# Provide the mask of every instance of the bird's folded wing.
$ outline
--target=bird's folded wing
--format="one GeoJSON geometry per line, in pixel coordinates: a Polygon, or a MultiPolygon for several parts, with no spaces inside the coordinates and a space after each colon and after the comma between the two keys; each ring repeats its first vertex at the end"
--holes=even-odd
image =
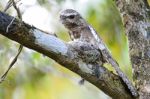
{"type": "Polygon", "coordinates": [[[91,29],[92,34],[97,42],[97,45],[101,51],[102,54],[104,59],[105,60],[114,67],[115,70],[119,76],[120,76],[124,83],[125,83],[132,94],[132,95],[136,97],[138,95],[136,90],[132,83],[130,82],[128,78],[119,67],[119,65],[116,61],[115,58],[114,60],[111,54],[106,46],[102,40],[98,35],[94,29],[90,26],[89,25],[90,31],[91,29]]]}

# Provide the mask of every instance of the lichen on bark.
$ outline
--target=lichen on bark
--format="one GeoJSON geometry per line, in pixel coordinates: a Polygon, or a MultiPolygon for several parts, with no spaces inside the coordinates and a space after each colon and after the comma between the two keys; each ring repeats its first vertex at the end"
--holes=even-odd
{"type": "Polygon", "coordinates": [[[149,37],[150,31],[149,32],[150,24],[150,20],[149,22],[150,16],[150,8],[148,4],[147,0],[116,0],[115,2],[122,16],[123,21],[127,36],[129,43],[129,52],[132,65],[133,69],[134,78],[135,84],[138,90],[140,99],[149,99],[150,97],[150,59],[149,55],[150,49],[150,41],[149,37]]]}

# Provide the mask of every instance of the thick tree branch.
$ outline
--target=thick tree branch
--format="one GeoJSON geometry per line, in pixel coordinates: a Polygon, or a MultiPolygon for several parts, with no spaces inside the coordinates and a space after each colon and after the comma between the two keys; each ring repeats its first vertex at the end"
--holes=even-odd
{"type": "Polygon", "coordinates": [[[45,33],[38,29],[25,23],[20,21],[16,19],[13,21],[11,25],[9,25],[13,19],[14,18],[4,13],[0,12],[0,34],[1,34],[9,38],[10,39],[15,41],[27,47],[43,54],[51,58],[63,66],[72,71],[78,74],[85,79],[91,83],[96,86],[110,96],[115,99],[132,99],[132,97],[126,86],[118,76],[109,71],[104,67],[100,67],[100,77],[99,79],[92,74],[93,70],[88,66],[86,66],[90,64],[86,64],[77,56],[79,56],[77,51],[73,48],[73,44],[71,43],[66,43],[59,39],[53,35],[45,33]],[[6,31],[7,29],[7,33],[6,31]]]}
{"type": "Polygon", "coordinates": [[[134,73],[135,83],[138,89],[139,89],[140,99],[149,99],[150,97],[150,20],[150,7],[148,4],[147,0],[115,0],[115,2],[122,16],[123,21],[126,31],[127,36],[129,41],[129,48],[130,56],[134,73]]]}

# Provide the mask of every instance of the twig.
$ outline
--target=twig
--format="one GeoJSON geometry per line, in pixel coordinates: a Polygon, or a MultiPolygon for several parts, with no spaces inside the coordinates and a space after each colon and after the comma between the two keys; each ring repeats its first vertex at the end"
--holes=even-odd
{"type": "Polygon", "coordinates": [[[17,61],[18,57],[20,54],[23,48],[23,46],[21,44],[18,50],[18,53],[17,54],[9,66],[9,67],[5,73],[1,76],[0,83],[2,83],[5,79],[8,73],[11,68],[15,63],[17,61]]]}
{"type": "Polygon", "coordinates": [[[15,18],[14,16],[10,23],[7,27],[6,30],[6,32],[7,34],[10,27],[15,19],[15,18]]]}
{"type": "MultiPolygon", "coordinates": [[[[14,59],[13,59],[5,73],[1,76],[0,81],[1,84],[5,79],[9,71],[16,62],[23,48],[23,44],[22,46],[21,44],[18,50],[18,52],[14,59]]],[[[18,19],[19,17],[21,21],[22,19],[22,18],[19,8],[17,8],[16,3],[20,1],[21,0],[16,1],[16,2],[13,0],[9,0],[6,7],[5,6],[4,12],[6,12],[13,4],[13,6],[15,9],[17,13],[18,17],[18,19]]],[[[6,33],[8,33],[9,29],[9,28],[12,24],[15,19],[15,16],[7,27],[6,29],[6,33]]]]}
{"type": "MultiPolygon", "coordinates": [[[[4,12],[6,12],[13,4],[12,5],[12,0],[9,0],[6,6],[3,11],[4,12]]],[[[14,3],[17,3],[21,0],[18,0],[14,3]]]]}
{"type": "Polygon", "coordinates": [[[4,12],[6,12],[12,5],[12,4],[11,0],[9,0],[6,6],[3,11],[4,12]]]}
{"type": "Polygon", "coordinates": [[[22,18],[19,8],[17,8],[16,3],[15,4],[14,0],[12,0],[13,6],[15,9],[17,13],[18,17],[18,18],[22,20],[22,18]]]}

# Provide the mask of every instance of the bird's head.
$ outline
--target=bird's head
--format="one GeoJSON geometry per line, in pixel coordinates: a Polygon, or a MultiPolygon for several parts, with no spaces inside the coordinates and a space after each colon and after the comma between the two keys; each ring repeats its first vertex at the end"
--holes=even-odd
{"type": "Polygon", "coordinates": [[[63,25],[64,23],[64,26],[68,29],[72,31],[73,30],[81,28],[86,26],[87,25],[85,21],[78,12],[72,9],[67,9],[60,12],[60,20],[63,25]]]}

